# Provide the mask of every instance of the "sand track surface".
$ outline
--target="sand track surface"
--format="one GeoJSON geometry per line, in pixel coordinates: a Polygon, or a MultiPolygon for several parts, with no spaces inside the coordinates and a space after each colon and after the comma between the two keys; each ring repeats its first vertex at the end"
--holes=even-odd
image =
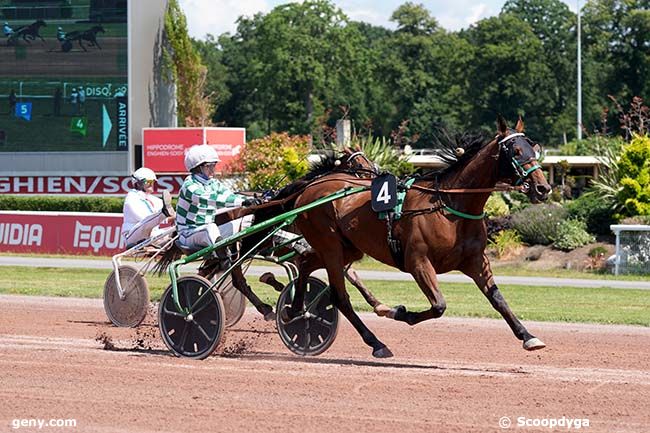
{"type": "Polygon", "coordinates": [[[411,327],[390,320],[362,314],[370,329],[396,353],[392,359],[376,360],[344,318],[334,346],[317,358],[304,358],[291,354],[280,341],[273,323],[266,323],[250,309],[239,324],[226,332],[226,339],[213,356],[201,362],[170,356],[158,334],[153,306],[145,324],[137,329],[117,329],[108,323],[100,300],[0,296],[0,369],[0,431],[93,432],[343,432],[500,432],[499,420],[507,415],[511,421],[510,431],[576,431],[565,426],[518,426],[519,420],[566,419],[581,420],[583,432],[650,432],[650,329],[639,327],[527,322],[528,329],[548,344],[545,350],[526,353],[502,320],[445,318],[411,327]],[[77,427],[13,428],[14,419],[75,419],[77,427]]]}

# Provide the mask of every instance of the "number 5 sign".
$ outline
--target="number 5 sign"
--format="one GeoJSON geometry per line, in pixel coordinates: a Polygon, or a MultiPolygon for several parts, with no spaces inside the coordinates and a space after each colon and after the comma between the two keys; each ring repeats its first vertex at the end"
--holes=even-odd
{"type": "Polygon", "coordinates": [[[395,176],[391,174],[384,174],[373,179],[371,186],[371,205],[374,212],[383,212],[395,208],[397,201],[397,182],[395,176]]]}
{"type": "Polygon", "coordinates": [[[31,121],[32,108],[32,103],[30,102],[19,102],[21,103],[16,103],[15,108],[15,116],[21,118],[22,118],[28,121],[31,121]]]}

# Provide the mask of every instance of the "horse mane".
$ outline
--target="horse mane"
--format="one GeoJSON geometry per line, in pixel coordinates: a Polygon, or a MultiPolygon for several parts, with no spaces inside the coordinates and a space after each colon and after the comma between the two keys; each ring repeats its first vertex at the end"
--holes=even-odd
{"type": "Polygon", "coordinates": [[[438,127],[433,135],[433,139],[432,148],[437,151],[436,155],[447,166],[428,171],[421,177],[425,179],[430,177],[442,175],[463,164],[474,156],[481,149],[490,142],[490,138],[488,134],[482,131],[476,132],[454,132],[442,127],[438,127]]]}

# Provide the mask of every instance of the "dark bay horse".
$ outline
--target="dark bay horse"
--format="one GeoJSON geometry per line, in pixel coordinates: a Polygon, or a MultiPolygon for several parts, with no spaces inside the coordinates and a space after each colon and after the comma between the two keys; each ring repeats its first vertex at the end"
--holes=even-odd
{"type": "Polygon", "coordinates": [[[15,43],[21,36],[23,40],[28,43],[31,43],[30,40],[34,40],[38,37],[44,43],[45,41],[40,34],[40,28],[46,26],[46,23],[42,20],[38,20],[33,23],[25,26],[17,27],[12,34],[8,38],[7,44],[11,44],[15,43]]]}
{"type": "Polygon", "coordinates": [[[71,50],[73,40],[74,41],[77,41],[80,47],[85,51],[87,51],[86,47],[84,46],[83,41],[88,42],[90,46],[94,46],[101,50],[101,47],[97,40],[97,33],[105,33],[104,28],[100,25],[96,25],[89,29],[84,31],[74,31],[67,33],[64,40],[62,44],[62,50],[66,52],[71,50]]]}
{"type": "MultiPolygon", "coordinates": [[[[292,209],[296,197],[311,183],[331,173],[348,174],[356,178],[370,178],[377,175],[377,168],[361,151],[345,148],[340,156],[335,152],[327,152],[321,160],[312,165],[308,174],[274,194],[274,199],[267,203],[246,208],[236,208],[218,215],[215,223],[220,224],[250,214],[255,214],[255,222],[261,222],[292,209]]],[[[234,267],[231,274],[233,284],[267,320],[272,320],[276,317],[272,306],[263,302],[252,290],[248,284],[241,267],[234,267]]],[[[325,268],[317,252],[312,250],[296,256],[292,260],[299,270],[300,280],[296,283],[306,285],[308,276],[316,270],[325,268]]],[[[384,307],[365,286],[353,268],[345,269],[345,276],[360,292],[369,304],[375,308],[384,307]]],[[[215,257],[207,257],[199,269],[199,275],[209,279],[224,269],[223,261],[215,257]]],[[[184,254],[178,246],[174,245],[161,256],[154,270],[160,274],[166,271],[170,263],[178,259],[184,254]]],[[[261,240],[266,233],[261,232],[242,239],[239,251],[248,251],[261,240]]],[[[271,276],[264,281],[279,291],[285,287],[271,276]]],[[[290,252],[289,246],[280,255],[290,252]]]]}
{"type": "MultiPolygon", "coordinates": [[[[390,309],[387,316],[414,325],[425,320],[441,317],[446,309],[446,303],[437,279],[437,274],[458,270],[471,277],[493,306],[504,318],[526,350],[534,350],[546,347],[543,342],[529,333],[512,312],[495,284],[489,260],[485,252],[487,241],[486,227],[482,216],[485,203],[498,182],[522,185],[532,202],[544,201],[551,189],[537,162],[538,145],[534,145],[523,133],[524,125],[520,118],[514,130],[508,128],[504,119],[498,116],[496,137],[489,141],[466,143],[458,149],[457,154],[462,156],[446,170],[418,178],[406,193],[402,217],[392,225],[391,237],[402,245],[400,257],[392,254],[389,245],[387,224],[371,209],[371,192],[363,192],[320,206],[300,215],[296,221],[298,228],[318,254],[327,271],[329,282],[336,295],[336,305],[360,334],[364,342],[372,347],[374,357],[391,357],[392,353],[365,325],[353,310],[346,290],[343,269],[366,254],[384,263],[401,269],[411,274],[432,306],[426,311],[412,312],[401,306],[390,309]]],[[[295,201],[296,208],[347,187],[370,184],[367,180],[334,173],[308,185],[295,201]]],[[[303,301],[301,293],[297,289],[293,305],[281,312],[283,320],[290,320],[298,314],[303,301]]]]}

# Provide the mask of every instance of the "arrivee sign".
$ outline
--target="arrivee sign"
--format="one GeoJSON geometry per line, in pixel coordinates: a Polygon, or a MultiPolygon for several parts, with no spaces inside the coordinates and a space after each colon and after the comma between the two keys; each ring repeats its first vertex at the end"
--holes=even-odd
{"type": "Polygon", "coordinates": [[[90,213],[38,212],[0,211],[0,252],[51,254],[69,254],[111,256],[125,249],[124,239],[121,235],[122,214],[90,213]]]}
{"type": "MultiPolygon", "coordinates": [[[[131,188],[130,184],[131,176],[4,176],[0,176],[0,194],[29,195],[52,195],[56,194],[73,195],[110,195],[125,196],[131,188]]],[[[158,176],[156,191],[168,190],[173,195],[177,195],[186,175],[167,176],[158,176]]]]}
{"type": "Polygon", "coordinates": [[[187,149],[193,145],[206,144],[213,146],[217,150],[222,162],[217,166],[218,170],[232,162],[239,154],[245,144],[245,128],[239,128],[202,127],[204,128],[143,128],[143,165],[159,173],[185,173],[184,156],[187,149]]]}

